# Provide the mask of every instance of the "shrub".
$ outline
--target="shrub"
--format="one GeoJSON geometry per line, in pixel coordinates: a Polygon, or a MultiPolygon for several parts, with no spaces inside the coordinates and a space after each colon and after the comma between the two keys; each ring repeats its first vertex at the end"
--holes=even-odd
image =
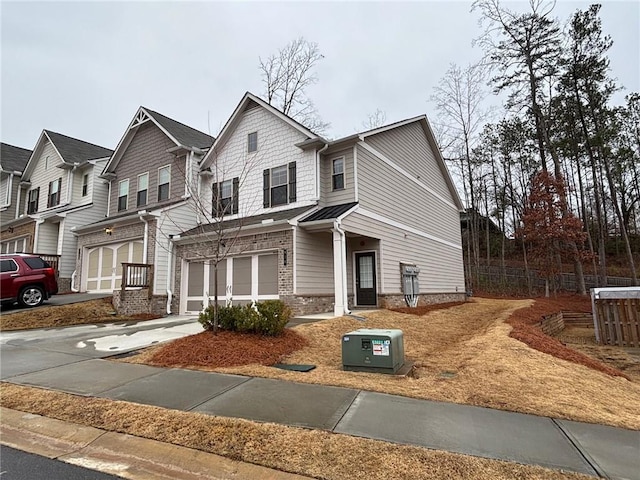
{"type": "Polygon", "coordinates": [[[209,305],[203,312],[199,313],[198,320],[201,324],[205,330],[212,330],[213,328],[214,313],[214,309],[213,305],[209,305]]]}
{"type": "MultiPolygon", "coordinates": [[[[270,336],[276,336],[282,334],[286,325],[291,317],[291,311],[285,303],[279,300],[268,300],[268,301],[256,303],[255,306],[250,304],[243,306],[236,305],[232,306],[221,306],[218,310],[218,325],[221,329],[246,333],[255,333],[270,336]]],[[[206,330],[213,330],[214,307],[209,305],[205,311],[199,314],[199,321],[206,330]]]]}
{"type": "Polygon", "coordinates": [[[255,304],[260,315],[259,332],[265,335],[274,336],[279,335],[283,332],[286,325],[291,317],[291,310],[285,303],[279,300],[269,300],[255,304]]]}

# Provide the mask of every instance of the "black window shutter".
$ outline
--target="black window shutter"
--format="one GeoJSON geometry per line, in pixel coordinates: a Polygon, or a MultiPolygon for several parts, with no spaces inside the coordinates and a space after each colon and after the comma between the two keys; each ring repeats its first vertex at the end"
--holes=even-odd
{"type": "Polygon", "coordinates": [[[232,200],[233,202],[232,211],[233,215],[238,213],[238,205],[239,183],[239,177],[235,177],[233,180],[233,191],[232,196],[233,194],[232,200]]]}
{"type": "Polygon", "coordinates": [[[47,208],[51,207],[51,196],[52,186],[53,182],[49,182],[48,190],[47,203],[47,208]]]}
{"type": "Polygon", "coordinates": [[[218,184],[214,182],[212,186],[212,210],[213,216],[218,217],[219,215],[220,206],[219,191],[218,184]]]}
{"type": "Polygon", "coordinates": [[[263,204],[264,208],[268,208],[270,205],[270,170],[266,168],[263,172],[263,204]]]}
{"type": "Polygon", "coordinates": [[[292,203],[296,201],[296,161],[290,162],[288,167],[289,169],[289,203],[292,203]]]}

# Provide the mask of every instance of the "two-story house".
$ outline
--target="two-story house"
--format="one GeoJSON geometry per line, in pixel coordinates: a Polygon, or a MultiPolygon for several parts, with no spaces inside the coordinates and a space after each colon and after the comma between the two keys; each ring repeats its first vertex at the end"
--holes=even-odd
{"type": "Polygon", "coordinates": [[[425,115],[332,141],[320,137],[254,95],[246,93],[201,163],[201,204],[211,212],[198,218],[199,224],[170,239],[175,246],[175,303],[181,313],[197,313],[214,300],[216,288],[219,302],[242,302],[278,298],[287,302],[297,314],[331,311],[340,316],[354,307],[365,308],[404,305],[406,292],[401,274],[403,267],[411,267],[414,275],[418,273],[419,291],[416,297],[420,304],[464,300],[465,295],[459,214],[463,208],[425,115]]]}
{"type": "Polygon", "coordinates": [[[27,251],[27,238],[25,235],[21,236],[12,236],[11,240],[3,241],[6,236],[14,233],[14,227],[4,227],[17,218],[20,213],[20,210],[17,205],[22,174],[32,152],[33,151],[11,145],[4,143],[0,143],[0,220],[2,240],[0,244],[0,253],[11,253],[27,251]]]}
{"type": "Polygon", "coordinates": [[[23,171],[16,201],[19,211],[17,218],[3,226],[3,243],[23,239],[23,250],[46,255],[58,255],[59,289],[64,292],[74,288],[74,274],[76,263],[76,240],[72,232],[75,227],[104,216],[107,191],[97,177],[113,151],[106,148],[48,130],[43,130],[23,171]]]}
{"type": "Polygon", "coordinates": [[[197,211],[192,206],[198,195],[200,161],[213,142],[213,137],[144,107],[139,107],[100,176],[108,186],[108,206],[103,217],[98,221],[79,226],[73,231],[78,238],[77,267],[80,289],[89,292],[111,292],[121,287],[122,263],[147,263],[155,265],[152,292],[159,304],[171,299],[171,241],[172,235],[196,224],[197,211]]]}

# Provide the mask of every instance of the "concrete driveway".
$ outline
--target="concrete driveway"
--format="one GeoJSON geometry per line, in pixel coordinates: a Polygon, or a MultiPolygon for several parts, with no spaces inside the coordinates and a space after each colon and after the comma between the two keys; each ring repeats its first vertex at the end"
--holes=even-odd
{"type": "Polygon", "coordinates": [[[82,325],[77,326],[5,332],[0,333],[0,378],[4,379],[19,374],[38,371],[55,366],[67,365],[85,360],[101,358],[132,351],[203,331],[196,317],[172,316],[156,320],[82,325]]]}
{"type": "Polygon", "coordinates": [[[0,312],[4,315],[31,310],[36,311],[41,308],[51,306],[65,305],[70,304],[83,302],[103,298],[111,298],[113,294],[107,293],[72,293],[68,294],[55,295],[44,302],[41,306],[33,308],[22,308],[17,303],[13,305],[0,305],[0,312]]]}

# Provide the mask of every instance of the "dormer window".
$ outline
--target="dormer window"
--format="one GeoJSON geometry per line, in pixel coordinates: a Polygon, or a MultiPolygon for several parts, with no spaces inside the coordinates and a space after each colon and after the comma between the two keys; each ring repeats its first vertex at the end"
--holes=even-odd
{"type": "Polygon", "coordinates": [[[119,182],[118,208],[118,212],[119,211],[127,210],[128,206],[129,180],[130,179],[126,179],[119,182]]]}
{"type": "Polygon", "coordinates": [[[332,161],[332,188],[334,191],[344,189],[344,158],[339,158],[332,161]]]}
{"type": "Polygon", "coordinates": [[[48,202],[47,206],[52,207],[57,206],[60,202],[60,194],[62,178],[58,178],[60,179],[50,182],[49,183],[49,189],[48,202]]]}
{"type": "Polygon", "coordinates": [[[257,132],[253,132],[248,134],[248,141],[247,139],[248,150],[247,148],[248,153],[256,152],[258,148],[258,134],[257,132]]]}

